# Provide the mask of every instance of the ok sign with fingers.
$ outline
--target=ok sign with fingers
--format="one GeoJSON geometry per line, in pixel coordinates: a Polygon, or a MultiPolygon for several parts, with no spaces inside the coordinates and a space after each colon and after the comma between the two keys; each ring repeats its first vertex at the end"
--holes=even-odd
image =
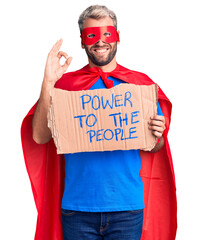
{"type": "Polygon", "coordinates": [[[55,43],[48,55],[47,62],[46,61],[44,80],[51,84],[53,88],[57,80],[59,80],[66,71],[70,64],[72,60],[72,57],[68,57],[67,53],[63,52],[64,51],[59,51],[63,41],[61,38],[60,40],[55,43]],[[61,57],[63,57],[66,59],[64,64],[62,65],[61,66],[60,61],[61,57]]]}

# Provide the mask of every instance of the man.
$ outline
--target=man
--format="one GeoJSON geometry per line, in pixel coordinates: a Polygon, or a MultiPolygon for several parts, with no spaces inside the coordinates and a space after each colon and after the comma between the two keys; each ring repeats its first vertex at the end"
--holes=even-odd
{"type": "MultiPolygon", "coordinates": [[[[155,239],[151,233],[142,235],[143,217],[143,210],[145,206],[143,196],[143,185],[142,180],[139,174],[141,165],[141,156],[139,150],[119,151],[107,152],[90,152],[70,154],[64,154],[65,164],[65,180],[63,198],[61,199],[62,213],[62,226],[64,239],[123,239],[139,240],[141,237],[145,239],[155,239]]],[[[40,97],[33,116],[32,123],[32,133],[34,141],[40,146],[47,145],[47,151],[52,151],[48,148],[51,141],[51,133],[47,125],[47,115],[50,102],[50,88],[55,87],[73,91],[72,86],[79,83],[79,87],[75,87],[76,90],[102,88],[111,87],[124,82],[133,83],[133,80],[126,80],[119,72],[123,71],[127,75],[127,70],[117,64],[116,57],[117,45],[119,42],[119,31],[117,31],[117,22],[115,14],[105,7],[96,5],[88,8],[83,12],[79,18],[79,24],[82,41],[82,48],[84,48],[88,57],[89,65],[80,70],[70,74],[64,74],[73,59],[64,52],[60,51],[62,43],[62,39],[57,42],[53,47],[50,52],[47,59],[40,97]],[[89,76],[87,79],[88,84],[81,89],[80,77],[86,71],[86,77],[91,68],[101,73],[96,80],[90,84],[89,76]],[[59,62],[61,57],[66,57],[65,63],[61,66],[59,62]],[[107,72],[109,77],[104,77],[107,72]]],[[[164,144],[163,134],[165,129],[165,118],[161,112],[170,110],[166,108],[162,102],[163,107],[162,111],[158,102],[158,115],[154,116],[148,124],[148,127],[159,140],[157,144],[147,158],[156,158],[150,156],[154,153],[160,151],[164,144]]],[[[148,77],[140,73],[133,72],[133,77],[135,73],[135,83],[144,84],[153,83],[148,77]]],[[[169,232],[167,240],[174,239],[176,221],[173,216],[174,227],[169,232]]],[[[48,239],[44,231],[39,234],[37,229],[36,237],[44,239],[48,239]]],[[[152,231],[157,240],[161,236],[160,229],[152,231]]],[[[54,232],[50,239],[57,239],[55,236],[61,233],[59,228],[59,233],[54,232]]],[[[171,209],[176,209],[175,200],[171,209]]],[[[148,227],[147,223],[145,226],[145,232],[148,227]]],[[[172,197],[176,196],[173,190],[172,197]]],[[[43,202],[39,204],[44,208],[43,202]]],[[[42,221],[40,217],[37,222],[42,221]]]]}

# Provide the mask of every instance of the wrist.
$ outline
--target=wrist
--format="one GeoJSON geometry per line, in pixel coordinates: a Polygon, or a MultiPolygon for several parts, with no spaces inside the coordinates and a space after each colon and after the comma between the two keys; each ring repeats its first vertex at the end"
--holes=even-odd
{"type": "Polygon", "coordinates": [[[50,94],[51,90],[53,87],[52,82],[47,81],[43,80],[41,88],[40,99],[41,100],[48,101],[49,98],[50,100],[50,94]]]}
{"type": "Polygon", "coordinates": [[[49,78],[45,76],[44,75],[43,81],[43,85],[46,86],[53,86],[53,88],[56,82],[56,79],[49,78]]]}
{"type": "Polygon", "coordinates": [[[44,75],[42,86],[42,90],[47,90],[49,93],[50,89],[54,88],[56,81],[57,80],[46,78],[44,75]]]}

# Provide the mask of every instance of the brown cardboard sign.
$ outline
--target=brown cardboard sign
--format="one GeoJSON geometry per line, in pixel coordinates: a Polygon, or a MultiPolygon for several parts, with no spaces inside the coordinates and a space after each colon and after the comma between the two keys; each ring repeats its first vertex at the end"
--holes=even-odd
{"type": "Polygon", "coordinates": [[[52,100],[48,115],[48,127],[50,128],[57,150],[57,154],[94,151],[101,151],[124,150],[135,149],[150,150],[155,146],[157,139],[148,128],[148,122],[150,118],[157,114],[157,84],[147,85],[139,85],[123,83],[109,89],[84,90],[80,91],[68,91],[54,88],[52,92],[52,100]]]}

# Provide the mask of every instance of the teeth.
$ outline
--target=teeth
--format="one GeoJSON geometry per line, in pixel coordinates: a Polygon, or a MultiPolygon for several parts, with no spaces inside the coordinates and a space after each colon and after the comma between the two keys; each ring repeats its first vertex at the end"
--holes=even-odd
{"type": "Polygon", "coordinates": [[[108,50],[106,49],[97,49],[94,51],[101,53],[106,52],[108,50]]]}

